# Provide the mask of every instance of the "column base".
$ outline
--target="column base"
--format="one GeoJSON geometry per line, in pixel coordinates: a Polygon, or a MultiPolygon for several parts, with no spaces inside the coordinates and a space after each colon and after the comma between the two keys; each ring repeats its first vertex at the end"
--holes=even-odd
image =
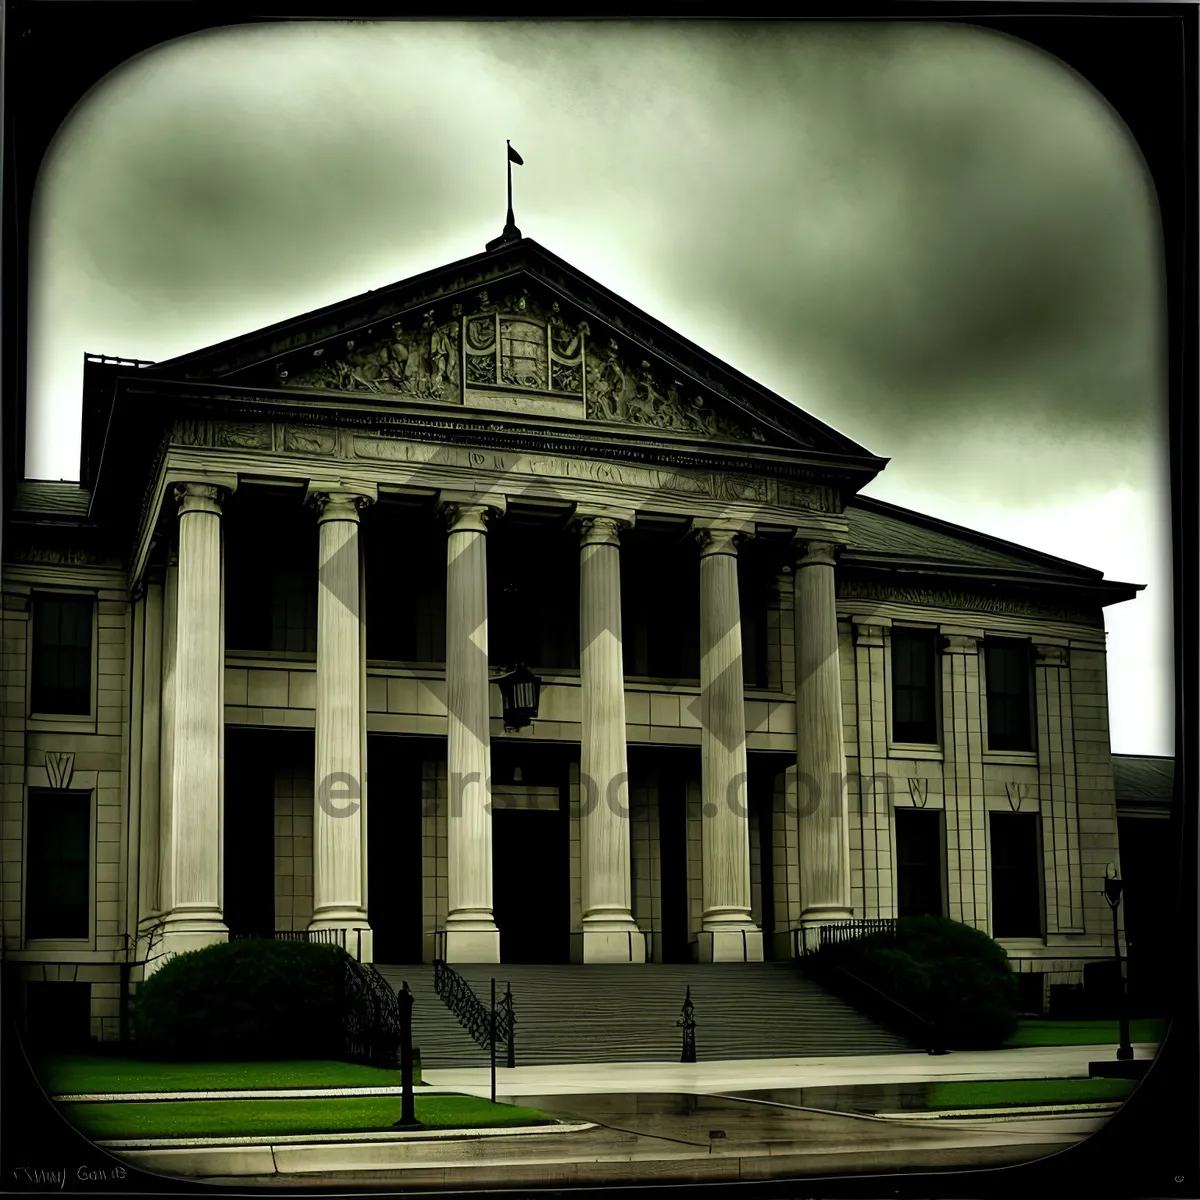
{"type": "Polygon", "coordinates": [[[645,936],[635,926],[622,929],[598,930],[585,930],[581,933],[571,933],[571,962],[576,963],[646,963],[645,936]]]}
{"type": "Polygon", "coordinates": [[[697,937],[697,954],[699,962],[764,962],[763,937],[761,930],[752,926],[735,929],[721,930],[702,930],[697,937]]]}
{"type": "Polygon", "coordinates": [[[193,913],[168,914],[164,919],[160,937],[150,950],[150,960],[144,965],[143,978],[147,978],[176,955],[229,941],[229,932],[218,909],[201,914],[193,913]]]}
{"type": "Polygon", "coordinates": [[[492,927],[466,928],[448,928],[437,936],[437,956],[447,963],[479,963],[500,964],[500,936],[498,928],[492,927]]]}

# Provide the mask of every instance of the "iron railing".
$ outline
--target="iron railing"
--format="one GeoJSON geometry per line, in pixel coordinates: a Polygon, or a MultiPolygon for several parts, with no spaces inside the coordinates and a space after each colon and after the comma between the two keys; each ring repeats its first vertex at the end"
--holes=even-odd
{"type": "Polygon", "coordinates": [[[818,952],[825,947],[847,943],[862,937],[881,934],[895,936],[898,921],[894,918],[854,919],[793,930],[793,951],[796,958],[818,952]]]}
{"type": "Polygon", "coordinates": [[[372,964],[362,964],[348,954],[343,957],[345,1054],[348,1060],[365,1064],[393,1069],[401,1068],[401,1047],[403,1032],[403,1020],[397,995],[372,964]]]}
{"type": "Polygon", "coordinates": [[[277,940],[305,942],[311,944],[325,944],[334,945],[348,952],[353,952],[355,957],[361,961],[362,949],[362,929],[328,928],[293,930],[278,930],[270,932],[244,931],[230,931],[229,940],[240,940],[259,937],[277,940]],[[353,939],[347,937],[351,932],[355,935],[353,939]]]}
{"type": "MultiPolygon", "coordinates": [[[[491,1012],[476,995],[468,983],[447,963],[439,958],[434,961],[434,982],[435,992],[480,1048],[490,1052],[492,1048],[493,1021],[491,1012]]],[[[514,1034],[516,1021],[510,986],[506,986],[506,992],[496,1007],[494,1027],[496,1044],[505,1043],[507,1050],[507,1066],[514,1066],[514,1034]]]]}

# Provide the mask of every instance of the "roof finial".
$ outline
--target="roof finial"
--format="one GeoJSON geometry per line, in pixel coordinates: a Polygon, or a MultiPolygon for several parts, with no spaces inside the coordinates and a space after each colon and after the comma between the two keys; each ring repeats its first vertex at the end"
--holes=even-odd
{"type": "Polygon", "coordinates": [[[505,226],[500,236],[487,243],[486,249],[490,251],[497,247],[520,239],[522,234],[515,224],[512,202],[512,164],[523,165],[523,160],[519,153],[511,147],[511,143],[506,140],[507,152],[507,174],[508,204],[506,222],[505,226]]]}

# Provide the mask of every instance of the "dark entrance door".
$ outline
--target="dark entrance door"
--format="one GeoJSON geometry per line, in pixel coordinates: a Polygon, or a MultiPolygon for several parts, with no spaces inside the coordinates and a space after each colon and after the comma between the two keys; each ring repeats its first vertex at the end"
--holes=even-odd
{"type": "Polygon", "coordinates": [[[422,885],[421,758],[415,743],[400,737],[375,735],[368,737],[368,918],[372,928],[375,960],[384,963],[419,963],[422,959],[422,885]]]}
{"type": "Polygon", "coordinates": [[[564,963],[569,961],[570,937],[569,829],[567,808],[562,804],[558,810],[494,808],[492,817],[494,918],[500,933],[500,957],[504,963],[564,963]]]}
{"type": "Polygon", "coordinates": [[[275,928],[274,897],[274,785],[276,764],[281,754],[293,749],[296,738],[271,731],[229,727],[225,731],[224,796],[224,875],[223,898],[224,917],[232,934],[271,936],[275,928]]]}
{"type": "Polygon", "coordinates": [[[666,764],[658,771],[658,801],[661,886],[661,923],[662,961],[666,963],[691,962],[688,913],[686,786],[682,765],[666,764]]]}

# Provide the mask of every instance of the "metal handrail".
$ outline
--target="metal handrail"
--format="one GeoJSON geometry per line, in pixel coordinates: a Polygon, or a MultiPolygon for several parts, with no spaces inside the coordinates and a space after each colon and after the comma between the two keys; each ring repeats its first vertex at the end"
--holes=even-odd
{"type": "MultiPolygon", "coordinates": [[[[466,981],[443,959],[434,959],[434,986],[438,996],[481,1049],[490,1050],[492,1022],[489,1010],[479,999],[466,981]]],[[[496,1041],[511,1043],[515,1017],[509,989],[496,1014],[496,1041]]]]}

